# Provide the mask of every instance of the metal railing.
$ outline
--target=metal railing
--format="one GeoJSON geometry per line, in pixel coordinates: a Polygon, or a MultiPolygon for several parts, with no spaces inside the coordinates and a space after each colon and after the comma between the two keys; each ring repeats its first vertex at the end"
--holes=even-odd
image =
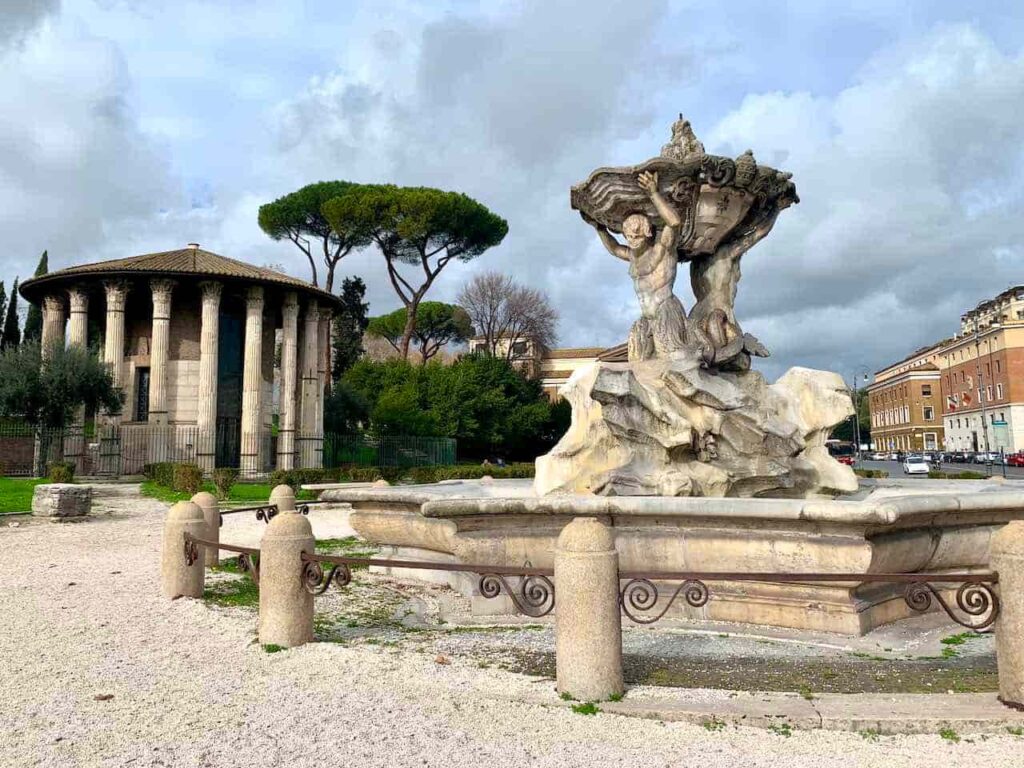
{"type": "MultiPolygon", "coordinates": [[[[221,419],[211,433],[202,433],[196,425],[163,425],[139,423],[73,425],[60,429],[37,429],[21,423],[0,423],[0,476],[43,476],[52,463],[71,463],[79,476],[121,477],[144,474],[145,465],[163,463],[193,463],[208,471],[216,467],[238,469],[242,479],[262,478],[281,466],[288,466],[279,451],[282,446],[280,436],[268,428],[255,435],[242,435],[237,420],[221,419]]],[[[325,434],[319,433],[296,433],[290,464],[292,468],[307,467],[335,468],[346,465],[393,467],[410,467],[455,464],[457,442],[452,438],[325,434]]]]}
{"type": "MultiPolygon", "coordinates": [[[[649,625],[663,618],[680,597],[691,608],[702,608],[713,598],[707,583],[752,582],[770,583],[905,584],[903,598],[910,609],[917,613],[925,613],[937,604],[951,620],[975,632],[990,632],[1000,613],[1000,600],[993,588],[999,581],[998,573],[856,573],[729,572],[641,571],[619,571],[619,605],[623,614],[636,624],[649,625]],[[937,585],[956,590],[953,604],[946,600],[937,585]],[[666,599],[662,599],[659,582],[668,582],[666,599]]],[[[332,584],[340,589],[352,582],[352,568],[373,566],[391,569],[445,571],[477,574],[479,595],[489,599],[506,594],[520,613],[537,619],[554,611],[556,601],[553,569],[528,566],[503,566],[325,555],[303,551],[300,556],[303,584],[310,593],[321,596],[332,584]],[[518,578],[518,584],[510,583],[509,578],[518,578]]],[[[213,546],[246,555],[245,569],[258,571],[258,550],[212,542],[184,533],[186,561],[191,565],[198,557],[197,545],[213,546]]],[[[277,509],[273,506],[235,510],[245,511],[277,509]]]]}
{"type": "Polygon", "coordinates": [[[866,583],[905,584],[903,599],[914,612],[923,613],[931,609],[934,600],[953,621],[976,632],[987,631],[997,619],[1000,608],[999,598],[992,588],[998,581],[997,573],[879,573],[875,574],[827,573],[766,573],[641,571],[620,571],[620,604],[623,614],[637,624],[652,624],[664,617],[680,595],[689,607],[701,608],[712,598],[707,582],[817,583],[862,584],[866,583]],[[958,585],[955,597],[956,612],[934,585],[958,585]],[[658,582],[678,583],[658,610],[660,594],[658,582]],[[653,610],[653,615],[642,615],[653,610]]]}

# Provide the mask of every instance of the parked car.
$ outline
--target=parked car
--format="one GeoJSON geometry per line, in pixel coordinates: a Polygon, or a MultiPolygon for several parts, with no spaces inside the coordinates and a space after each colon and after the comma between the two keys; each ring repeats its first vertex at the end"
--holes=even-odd
{"type": "Polygon", "coordinates": [[[1014,453],[1006,456],[1006,464],[1009,466],[1020,467],[1024,467],[1024,453],[1014,453]]]}
{"type": "Polygon", "coordinates": [[[912,475],[913,474],[923,474],[927,475],[930,470],[929,464],[922,455],[916,454],[908,454],[903,462],[903,468],[904,474],[912,475]]]}
{"type": "Polygon", "coordinates": [[[979,452],[973,455],[973,463],[978,464],[986,464],[995,463],[998,457],[998,454],[991,452],[979,452]]]}
{"type": "Polygon", "coordinates": [[[888,455],[888,459],[892,461],[897,461],[901,460],[900,458],[900,454],[897,452],[890,452],[888,455]]]}
{"type": "Polygon", "coordinates": [[[952,454],[951,461],[955,463],[973,463],[973,453],[968,451],[960,451],[952,454]]]}
{"type": "Polygon", "coordinates": [[[881,452],[875,451],[868,454],[868,459],[874,461],[883,461],[888,458],[888,454],[881,452]]]}
{"type": "Polygon", "coordinates": [[[849,466],[853,466],[856,462],[856,458],[852,455],[839,455],[834,457],[839,463],[844,464],[849,466]]]}

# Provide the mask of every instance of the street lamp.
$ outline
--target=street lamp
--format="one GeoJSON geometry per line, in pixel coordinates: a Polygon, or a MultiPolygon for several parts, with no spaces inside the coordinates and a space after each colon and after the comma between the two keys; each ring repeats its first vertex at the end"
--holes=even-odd
{"type": "Polygon", "coordinates": [[[853,432],[855,443],[855,455],[859,460],[861,448],[861,443],[859,423],[859,390],[857,386],[859,376],[863,376],[863,382],[868,383],[870,376],[870,371],[866,366],[860,365],[855,368],[851,376],[851,382],[850,393],[854,408],[853,419],[853,432]]]}

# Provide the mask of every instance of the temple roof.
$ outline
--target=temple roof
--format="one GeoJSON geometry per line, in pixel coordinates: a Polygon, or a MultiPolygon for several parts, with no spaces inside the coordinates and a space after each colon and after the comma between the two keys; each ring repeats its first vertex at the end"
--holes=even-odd
{"type": "Polygon", "coordinates": [[[74,284],[107,278],[164,276],[170,277],[219,278],[237,282],[270,284],[312,295],[321,300],[327,299],[335,303],[339,301],[337,297],[305,281],[277,271],[252,265],[189,245],[184,248],[68,267],[26,281],[19,286],[19,292],[29,301],[38,301],[50,290],[65,288],[74,284]]]}

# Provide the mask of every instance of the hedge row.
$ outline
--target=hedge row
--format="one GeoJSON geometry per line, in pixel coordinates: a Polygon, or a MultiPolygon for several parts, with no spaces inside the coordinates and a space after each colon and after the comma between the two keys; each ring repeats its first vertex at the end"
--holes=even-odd
{"type": "Polygon", "coordinates": [[[161,462],[143,465],[143,474],[150,481],[174,491],[192,494],[198,493],[202,486],[202,470],[197,465],[189,463],[161,462]]]}
{"type": "Polygon", "coordinates": [[[501,467],[494,465],[489,466],[471,465],[442,465],[405,468],[397,467],[374,467],[354,466],[324,469],[275,470],[270,477],[271,486],[286,484],[297,490],[303,485],[333,482],[372,482],[383,479],[393,483],[404,482],[423,484],[456,479],[478,479],[488,475],[495,478],[532,478],[534,474],[534,463],[514,463],[501,467]]]}

